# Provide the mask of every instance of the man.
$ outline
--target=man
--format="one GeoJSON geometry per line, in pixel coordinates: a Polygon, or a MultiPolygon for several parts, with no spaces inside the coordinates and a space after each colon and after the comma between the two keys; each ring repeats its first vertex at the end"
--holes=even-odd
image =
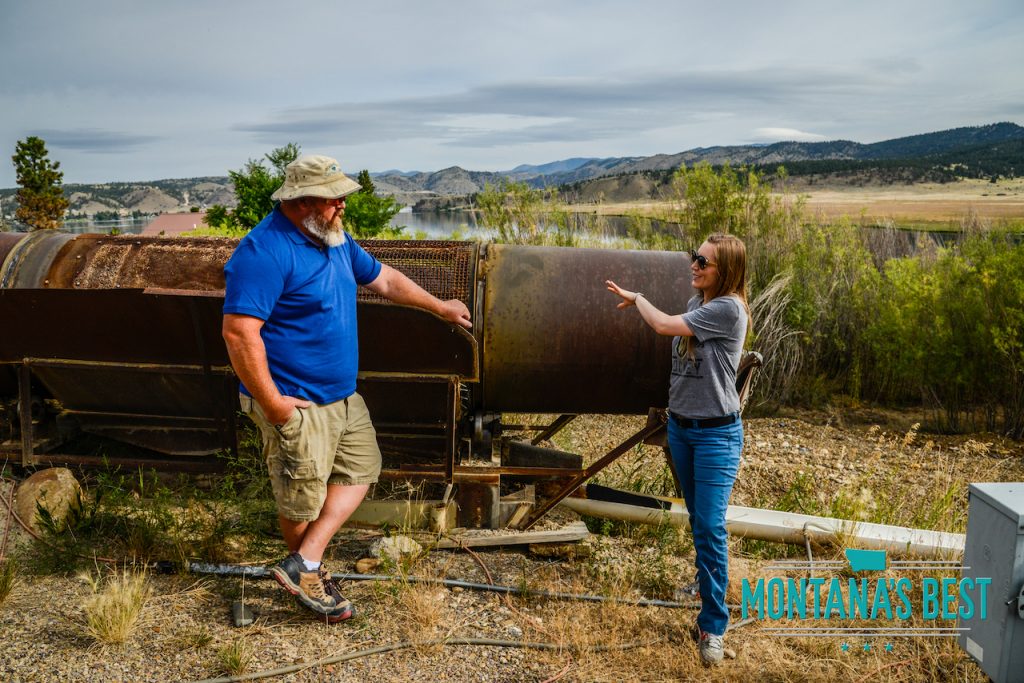
{"type": "Polygon", "coordinates": [[[260,428],[280,524],[290,555],[271,569],[272,576],[305,606],[331,623],[350,618],[354,612],[320,563],[329,540],[357,507],[379,475],[381,458],[365,403],[355,391],[358,359],[356,320],[357,284],[398,303],[421,307],[465,328],[471,327],[469,311],[460,300],[440,301],[392,268],[377,261],[346,235],[343,228],[344,198],[361,187],[341,172],[336,160],[321,155],[304,155],[288,165],[283,185],[271,196],[280,203],[241,241],[225,267],[226,282],[223,333],[233,368],[241,382],[241,407],[260,428]]]}

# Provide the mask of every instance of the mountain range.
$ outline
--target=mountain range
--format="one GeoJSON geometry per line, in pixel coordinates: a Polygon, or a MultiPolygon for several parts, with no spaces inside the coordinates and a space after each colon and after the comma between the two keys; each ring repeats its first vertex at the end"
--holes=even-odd
{"type": "MultiPolygon", "coordinates": [[[[537,165],[521,165],[504,172],[471,171],[455,166],[432,172],[406,172],[395,170],[372,174],[378,194],[393,195],[400,202],[426,208],[438,205],[437,199],[468,196],[501,181],[525,182],[534,187],[562,187],[581,200],[597,194],[617,201],[645,198],[679,166],[699,163],[745,165],[771,171],[784,164],[791,175],[814,174],[829,177],[867,173],[879,182],[906,182],[916,180],[948,180],[957,177],[1024,176],[1024,128],[1010,121],[980,126],[956,128],[867,144],[846,140],[819,142],[779,142],[774,144],[700,147],[673,154],[661,154],[645,157],[573,158],[537,165]]],[[[219,204],[231,207],[235,203],[231,182],[226,175],[196,178],[163,180],[139,183],[69,184],[63,187],[73,213],[93,215],[101,211],[156,213],[182,211],[219,204]]],[[[15,189],[0,190],[3,215],[11,215],[15,189]]]]}

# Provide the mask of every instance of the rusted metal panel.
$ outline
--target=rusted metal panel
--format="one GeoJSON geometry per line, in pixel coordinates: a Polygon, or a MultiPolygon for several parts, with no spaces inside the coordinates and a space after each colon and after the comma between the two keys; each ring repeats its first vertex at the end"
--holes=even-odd
{"type": "Polygon", "coordinates": [[[198,366],[150,365],[133,365],[108,363],[64,362],[52,365],[42,363],[31,363],[32,372],[53,395],[58,398],[65,409],[77,411],[200,418],[223,414],[222,406],[228,388],[238,387],[230,368],[218,367],[208,375],[198,366]]]}
{"type": "Polygon", "coordinates": [[[223,267],[237,244],[237,240],[226,238],[179,238],[124,236],[79,235],[65,245],[53,261],[48,271],[45,284],[34,285],[55,288],[93,289],[134,289],[157,288],[197,291],[223,292],[225,282],[223,267]]]}
{"type": "Polygon", "coordinates": [[[0,318],[6,327],[14,332],[0,335],[0,362],[18,362],[25,357],[70,359],[103,362],[199,365],[208,362],[214,365],[228,365],[227,353],[220,334],[222,299],[218,296],[205,296],[200,293],[190,297],[144,293],[140,290],[0,289],[0,318]]]}
{"type": "Polygon", "coordinates": [[[177,456],[204,456],[229,451],[234,445],[233,429],[229,432],[222,420],[206,417],[187,417],[141,414],[96,413],[72,410],[64,410],[64,419],[72,418],[84,432],[106,437],[154,451],[177,456]]]}
{"type": "Polygon", "coordinates": [[[33,428],[31,416],[31,409],[27,407],[31,405],[31,376],[27,362],[19,368],[18,378],[19,394],[19,404],[23,407],[20,411],[20,426],[22,446],[22,453],[21,464],[26,467],[32,463],[34,454],[33,441],[33,428]]]}
{"type": "Polygon", "coordinates": [[[372,302],[361,302],[357,309],[360,355],[359,359],[360,371],[368,372],[406,373],[413,375],[456,375],[467,381],[475,381],[479,374],[477,342],[469,332],[419,308],[372,302]]]}
{"type": "Polygon", "coordinates": [[[582,456],[550,448],[542,447],[516,440],[507,440],[502,443],[502,464],[506,466],[516,466],[527,468],[534,466],[543,466],[577,470],[582,467],[582,456]]]}
{"type": "Polygon", "coordinates": [[[682,313],[692,292],[687,256],[679,253],[490,245],[484,258],[486,285],[483,327],[483,409],[490,411],[551,413],[599,413],[646,414],[649,407],[667,404],[671,338],[655,334],[634,311],[616,310],[616,298],[605,289],[606,278],[643,293],[662,311],[682,313]]]}

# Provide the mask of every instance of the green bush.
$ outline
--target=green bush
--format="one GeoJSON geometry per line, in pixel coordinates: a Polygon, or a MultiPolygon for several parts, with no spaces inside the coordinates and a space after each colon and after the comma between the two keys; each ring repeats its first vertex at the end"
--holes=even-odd
{"type": "Polygon", "coordinates": [[[558,196],[556,191],[535,189],[524,182],[510,182],[504,179],[499,185],[486,184],[484,190],[476,195],[475,204],[481,213],[481,223],[491,230],[493,241],[500,243],[558,246],[580,246],[579,231],[572,220],[572,214],[557,206],[558,196]]]}
{"type": "Polygon", "coordinates": [[[390,223],[391,219],[398,213],[401,207],[392,197],[379,197],[372,193],[372,185],[370,192],[360,191],[347,197],[344,218],[345,227],[355,238],[371,238],[381,236],[386,233],[390,236],[397,237],[402,232],[402,228],[391,228],[390,223]]]}
{"type": "MultiPolygon", "coordinates": [[[[931,411],[933,426],[946,430],[999,429],[1016,438],[1024,437],[1024,253],[1019,224],[993,229],[968,219],[955,246],[944,248],[912,243],[899,233],[874,234],[846,220],[828,223],[803,216],[803,200],[772,192],[757,172],[702,164],[691,169],[681,168],[672,180],[674,208],[662,218],[681,224],[679,240],[659,238],[642,219],[633,219],[630,235],[644,248],[694,247],[712,232],[729,232],[744,239],[748,248],[748,290],[754,315],[754,333],[747,343],[767,356],[761,380],[755,387],[755,402],[795,402],[819,407],[837,394],[895,405],[918,405],[931,411]]],[[[785,180],[782,169],[774,177],[785,180]]]]}
{"type": "Polygon", "coordinates": [[[993,231],[967,236],[955,247],[940,250],[935,259],[913,258],[892,259],[885,264],[878,314],[865,331],[864,339],[880,371],[873,389],[878,398],[891,403],[918,402],[932,409],[937,426],[949,430],[1001,428],[1016,439],[1024,436],[1024,248],[1005,232],[993,231]]]}

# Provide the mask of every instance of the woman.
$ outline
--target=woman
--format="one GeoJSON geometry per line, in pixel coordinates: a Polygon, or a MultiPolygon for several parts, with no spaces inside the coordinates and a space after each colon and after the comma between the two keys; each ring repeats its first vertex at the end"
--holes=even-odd
{"type": "Polygon", "coordinates": [[[725,598],[728,583],[726,510],[739,465],[743,441],[740,407],[735,381],[750,318],[745,285],[745,244],[732,235],[712,234],[691,257],[692,285],[698,293],[689,300],[686,314],[669,316],[652,305],[642,293],[624,290],[609,279],[607,289],[623,299],[617,308],[636,306],[643,320],[659,334],[675,336],[670,380],[668,437],[670,452],[693,530],[698,582],[702,607],[697,619],[701,660],[706,664],[717,664],[723,657],[723,639],[729,616],[725,598]]]}

